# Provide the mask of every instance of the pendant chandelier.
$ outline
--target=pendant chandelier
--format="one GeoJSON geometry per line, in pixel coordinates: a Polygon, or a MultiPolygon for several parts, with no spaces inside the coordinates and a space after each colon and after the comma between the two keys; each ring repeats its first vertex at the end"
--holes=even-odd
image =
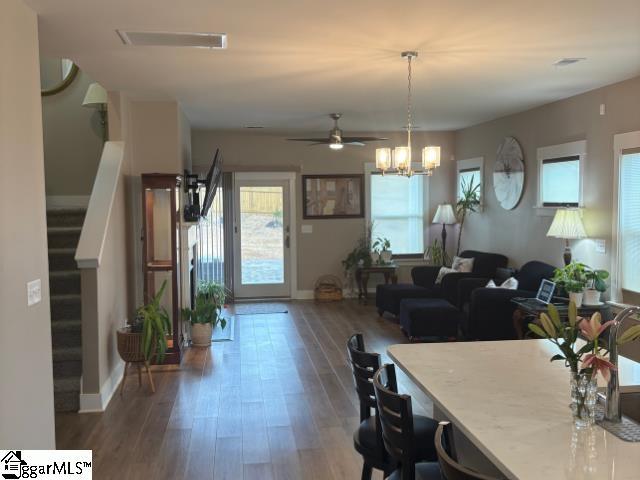
{"type": "Polygon", "coordinates": [[[376,148],[376,169],[383,174],[392,174],[409,177],[413,175],[426,175],[431,176],[435,168],[440,167],[440,146],[425,146],[422,150],[422,170],[413,170],[411,161],[412,157],[411,133],[412,129],[412,82],[412,71],[411,67],[413,58],[417,57],[418,53],[414,51],[406,51],[401,53],[402,57],[407,59],[408,63],[408,83],[407,106],[407,141],[406,145],[398,146],[392,149],[388,147],[380,148],[376,148]]]}

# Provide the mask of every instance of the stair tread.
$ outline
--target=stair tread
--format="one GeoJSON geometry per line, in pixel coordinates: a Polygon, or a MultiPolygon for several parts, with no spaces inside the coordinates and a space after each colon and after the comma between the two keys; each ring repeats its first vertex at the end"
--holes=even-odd
{"type": "Polygon", "coordinates": [[[78,300],[82,299],[80,294],[54,294],[50,296],[51,301],[52,300],[78,300]]]}
{"type": "Polygon", "coordinates": [[[80,270],[54,270],[49,272],[49,276],[52,277],[79,277],[80,275],[80,270]]]}
{"type": "Polygon", "coordinates": [[[82,360],[82,347],[53,347],[53,361],[67,361],[82,360]]]}
{"type": "Polygon", "coordinates": [[[64,213],[71,214],[86,213],[87,208],[79,207],[57,207],[53,208],[49,208],[46,210],[47,214],[66,214],[64,213]]]}
{"type": "Polygon", "coordinates": [[[64,377],[54,378],[54,393],[75,392],[80,392],[80,376],[70,376],[64,377]]]}
{"type": "Polygon", "coordinates": [[[76,250],[76,248],[49,248],[47,252],[51,255],[75,254],[76,250]]]}
{"type": "Polygon", "coordinates": [[[70,233],[81,232],[82,228],[82,226],[59,226],[55,227],[48,227],[47,230],[50,233],[70,233]]]}
{"type": "Polygon", "coordinates": [[[80,329],[82,323],[80,319],[62,319],[60,320],[56,320],[52,322],[52,330],[59,331],[63,331],[80,329]]]}

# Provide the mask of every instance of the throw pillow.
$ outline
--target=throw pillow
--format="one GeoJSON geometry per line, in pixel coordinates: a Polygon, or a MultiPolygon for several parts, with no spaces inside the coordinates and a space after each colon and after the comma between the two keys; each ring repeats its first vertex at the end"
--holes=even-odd
{"type": "Polygon", "coordinates": [[[494,281],[495,280],[488,280],[490,281],[486,284],[485,288],[497,288],[497,286],[494,281]]]}
{"type": "Polygon", "coordinates": [[[439,284],[441,283],[444,276],[450,273],[454,273],[458,271],[454,269],[446,267],[441,267],[439,271],[438,275],[435,281],[435,284],[439,284]]]}
{"type": "Polygon", "coordinates": [[[515,290],[518,288],[518,283],[519,283],[517,279],[513,277],[511,277],[506,280],[500,285],[500,288],[515,290]]]}
{"type": "Polygon", "coordinates": [[[454,256],[452,264],[452,269],[458,272],[468,273],[473,271],[474,258],[465,258],[454,256]]]}

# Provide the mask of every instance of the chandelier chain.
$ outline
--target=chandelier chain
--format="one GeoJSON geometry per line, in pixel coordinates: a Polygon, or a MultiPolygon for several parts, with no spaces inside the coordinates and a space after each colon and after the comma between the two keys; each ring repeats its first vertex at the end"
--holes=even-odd
{"type": "Polygon", "coordinates": [[[412,117],[412,56],[408,56],[408,78],[407,107],[407,123],[408,143],[408,147],[412,146],[411,145],[411,139],[412,117]]]}

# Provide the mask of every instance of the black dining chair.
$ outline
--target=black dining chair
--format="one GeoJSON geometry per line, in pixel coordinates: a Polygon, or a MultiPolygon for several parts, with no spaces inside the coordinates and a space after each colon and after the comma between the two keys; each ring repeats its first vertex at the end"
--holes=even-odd
{"type": "MultiPolygon", "coordinates": [[[[373,384],[373,376],[380,367],[381,363],[379,354],[366,352],[363,335],[358,333],[351,336],[347,343],[347,349],[360,406],[360,423],[354,435],[354,448],[363,458],[362,480],[370,480],[373,468],[381,470],[387,475],[394,471],[397,467],[397,460],[389,455],[385,449],[373,384]]],[[[411,420],[412,428],[411,439],[416,444],[415,455],[419,461],[437,461],[437,454],[435,448],[435,434],[438,424],[434,419],[418,415],[414,415],[411,420]]],[[[392,391],[397,392],[397,386],[394,375],[393,383],[388,386],[392,391]]]]}
{"type": "Polygon", "coordinates": [[[439,463],[443,478],[447,480],[497,480],[494,478],[474,471],[458,463],[454,443],[452,425],[448,422],[440,422],[439,426],[436,433],[436,447],[439,463]]]}

